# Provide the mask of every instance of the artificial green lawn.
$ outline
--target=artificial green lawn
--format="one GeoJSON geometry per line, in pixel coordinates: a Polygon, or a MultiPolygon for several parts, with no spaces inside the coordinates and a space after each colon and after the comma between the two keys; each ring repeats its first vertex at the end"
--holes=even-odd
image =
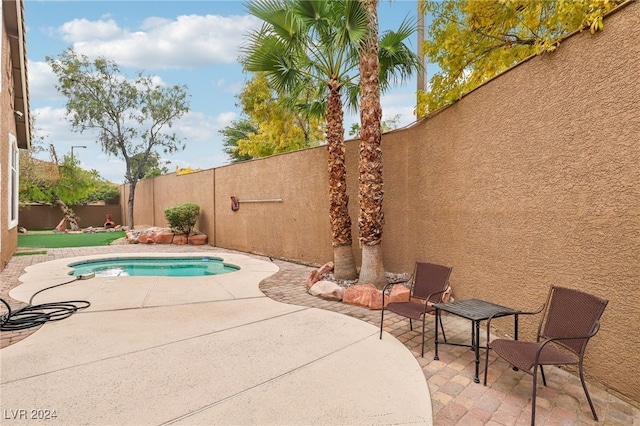
{"type": "Polygon", "coordinates": [[[95,246],[108,245],[115,240],[125,236],[125,231],[116,231],[114,232],[88,233],[68,234],[61,233],[57,234],[53,233],[45,233],[23,234],[18,235],[18,248],[53,248],[76,247],[95,246]]]}

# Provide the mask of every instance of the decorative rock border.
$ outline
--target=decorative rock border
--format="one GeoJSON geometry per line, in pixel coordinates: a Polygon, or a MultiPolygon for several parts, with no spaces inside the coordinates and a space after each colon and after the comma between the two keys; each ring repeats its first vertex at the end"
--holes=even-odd
{"type": "MultiPolygon", "coordinates": [[[[333,262],[328,262],[318,270],[312,270],[308,277],[306,286],[308,293],[326,300],[341,301],[346,304],[361,306],[373,310],[378,310],[382,309],[382,290],[377,289],[373,284],[368,283],[343,286],[334,281],[322,279],[333,271],[334,266],[333,262]]],[[[410,296],[410,291],[404,283],[406,281],[401,281],[391,287],[388,295],[385,295],[385,307],[389,303],[395,302],[408,301],[410,296]]]]}
{"type": "Polygon", "coordinates": [[[126,232],[126,238],[128,243],[133,244],[161,244],[190,245],[206,245],[208,241],[208,238],[206,234],[193,233],[187,234],[176,234],[165,228],[152,227],[141,231],[135,230],[130,230],[126,232]]]}

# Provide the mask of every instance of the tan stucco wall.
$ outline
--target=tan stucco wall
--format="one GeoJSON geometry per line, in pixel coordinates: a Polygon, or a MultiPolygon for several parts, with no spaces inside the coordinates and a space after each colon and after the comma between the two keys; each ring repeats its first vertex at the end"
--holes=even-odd
{"type": "Polygon", "coordinates": [[[169,175],[160,177],[153,180],[156,186],[154,187],[155,213],[154,211],[155,224],[161,224],[166,227],[167,222],[164,216],[164,210],[179,203],[188,202],[196,204],[200,206],[200,214],[195,226],[197,230],[206,234],[213,239],[214,209],[214,197],[213,184],[214,170],[211,169],[186,175],[169,175]],[[171,189],[170,191],[164,190],[166,181],[171,189]]]}
{"type": "MultiPolygon", "coordinates": [[[[607,18],[604,31],[593,36],[585,32],[566,39],[554,53],[532,58],[477,89],[452,106],[435,113],[410,128],[389,133],[383,136],[386,221],[383,240],[385,270],[410,272],[416,259],[454,266],[451,280],[456,298],[481,298],[513,307],[534,308],[543,302],[550,285],[556,284],[584,290],[610,300],[602,319],[602,329],[588,347],[586,365],[588,376],[640,404],[640,302],[640,77],[640,4],[635,2],[607,18]]],[[[321,265],[332,258],[328,209],[326,147],[321,147],[210,170],[211,184],[200,173],[182,176],[170,175],[141,183],[136,194],[136,223],[163,225],[162,208],[184,201],[199,202],[204,212],[198,227],[208,231],[212,245],[321,265]],[[278,203],[241,203],[238,212],[231,212],[229,196],[247,200],[282,198],[278,203]]],[[[347,142],[348,188],[355,250],[358,258],[357,227],[357,141],[347,142]]],[[[536,324],[524,318],[521,322],[521,335],[530,337],[536,324]]],[[[510,323],[501,323],[501,331],[510,332],[510,323]]]]}
{"type": "Polygon", "coordinates": [[[328,232],[328,202],[325,149],[314,149],[296,153],[284,154],[265,159],[253,161],[241,166],[233,165],[216,169],[216,189],[215,194],[216,216],[216,245],[223,247],[232,247],[238,250],[315,263],[321,262],[331,258],[331,241],[328,232]],[[231,210],[231,196],[237,197],[240,201],[238,211],[231,210]],[[283,201],[261,201],[279,199],[283,201]]]}
{"type": "MultiPolygon", "coordinates": [[[[384,145],[386,194],[385,261],[388,268],[407,267],[404,259],[427,259],[453,265],[452,283],[457,298],[482,298],[510,306],[535,307],[543,301],[550,284],[579,288],[611,300],[602,320],[602,331],[590,344],[587,354],[587,371],[601,381],[640,402],[640,375],[638,369],[640,341],[640,184],[640,36],[634,29],[640,25],[640,5],[635,3],[606,21],[605,31],[594,36],[585,33],[566,40],[555,53],[531,59],[475,91],[461,101],[406,132],[388,135],[384,145]],[[404,234],[404,244],[396,242],[404,234]]],[[[533,333],[534,323],[523,322],[524,335],[533,333]]]]}
{"type": "MultiPolygon", "coordinates": [[[[210,169],[185,175],[170,174],[152,179],[147,179],[139,181],[136,188],[134,207],[134,227],[151,225],[164,227],[169,225],[164,217],[164,210],[179,203],[187,202],[194,203],[200,206],[200,213],[195,228],[199,231],[208,235],[212,242],[214,237],[214,192],[213,188],[214,170],[210,169]]],[[[125,186],[121,188],[121,215],[123,223],[128,225],[128,215],[127,205],[129,193],[129,187],[125,186]]]]}

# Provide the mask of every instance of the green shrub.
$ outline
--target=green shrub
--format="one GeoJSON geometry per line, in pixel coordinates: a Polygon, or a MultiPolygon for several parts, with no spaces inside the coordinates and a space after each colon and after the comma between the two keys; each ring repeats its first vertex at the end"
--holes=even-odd
{"type": "Polygon", "coordinates": [[[181,203],[164,210],[164,215],[169,224],[172,231],[188,234],[190,233],[195,225],[197,217],[199,213],[199,206],[192,203],[181,203]]]}

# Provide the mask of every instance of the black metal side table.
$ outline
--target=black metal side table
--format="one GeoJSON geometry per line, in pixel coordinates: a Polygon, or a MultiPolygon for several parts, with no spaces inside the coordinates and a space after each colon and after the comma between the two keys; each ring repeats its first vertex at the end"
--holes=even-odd
{"type": "MultiPolygon", "coordinates": [[[[512,315],[514,316],[514,339],[518,340],[518,315],[521,311],[477,299],[469,299],[445,303],[434,304],[433,306],[436,310],[435,321],[435,353],[434,360],[438,360],[438,344],[441,343],[452,345],[469,347],[475,351],[475,371],[474,382],[479,384],[479,365],[480,361],[479,357],[480,341],[480,322],[487,320],[491,317],[502,317],[512,315]],[[444,341],[438,342],[438,324],[440,320],[441,311],[447,312],[472,321],[471,334],[471,345],[458,343],[444,341]]],[[[481,347],[488,350],[488,346],[481,347]]]]}

